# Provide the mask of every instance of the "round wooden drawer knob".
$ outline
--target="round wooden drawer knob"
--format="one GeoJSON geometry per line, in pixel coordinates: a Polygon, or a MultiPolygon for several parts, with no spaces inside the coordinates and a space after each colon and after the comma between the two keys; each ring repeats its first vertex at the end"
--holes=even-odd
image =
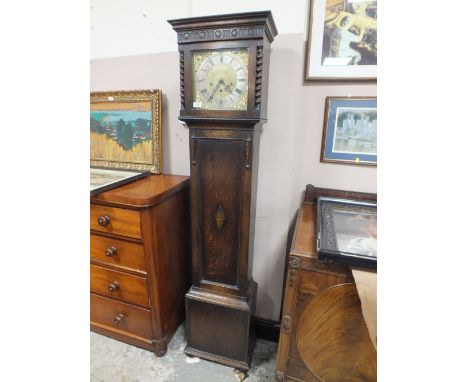
{"type": "Polygon", "coordinates": [[[112,247],[107,248],[105,252],[105,255],[109,257],[115,256],[117,254],[117,250],[116,248],[112,246],[112,247]]]}
{"type": "Polygon", "coordinates": [[[111,223],[109,222],[111,221],[110,217],[106,215],[107,216],[100,216],[98,219],[98,224],[102,226],[106,226],[111,223]]]}
{"type": "Polygon", "coordinates": [[[122,323],[125,317],[124,314],[118,314],[114,319],[114,323],[117,324],[118,324],[122,323]]]}
{"type": "Polygon", "coordinates": [[[120,286],[118,282],[116,281],[111,282],[108,286],[108,290],[111,292],[116,291],[120,289],[120,286]]]}

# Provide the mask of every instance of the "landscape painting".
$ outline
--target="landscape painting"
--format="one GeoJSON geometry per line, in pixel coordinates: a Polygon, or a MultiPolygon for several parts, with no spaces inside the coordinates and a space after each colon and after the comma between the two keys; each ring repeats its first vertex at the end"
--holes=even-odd
{"type": "Polygon", "coordinates": [[[124,169],[149,170],[156,173],[155,167],[160,164],[160,124],[160,117],[153,115],[154,111],[160,112],[160,105],[154,99],[154,94],[150,97],[125,97],[125,91],[105,97],[93,92],[90,107],[90,153],[92,165],[96,167],[108,167],[124,169]]]}

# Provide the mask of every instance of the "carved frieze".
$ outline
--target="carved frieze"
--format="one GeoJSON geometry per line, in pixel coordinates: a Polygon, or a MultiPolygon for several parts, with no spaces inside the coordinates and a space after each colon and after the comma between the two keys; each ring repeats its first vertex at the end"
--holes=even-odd
{"type": "Polygon", "coordinates": [[[251,26],[247,27],[219,28],[184,31],[177,32],[178,43],[187,43],[207,41],[226,40],[258,38],[262,38],[264,30],[263,26],[251,26]]]}
{"type": "Polygon", "coordinates": [[[350,273],[349,268],[346,266],[338,264],[325,262],[317,260],[313,260],[309,261],[303,261],[300,268],[309,271],[314,271],[341,276],[348,276],[350,273]]]}

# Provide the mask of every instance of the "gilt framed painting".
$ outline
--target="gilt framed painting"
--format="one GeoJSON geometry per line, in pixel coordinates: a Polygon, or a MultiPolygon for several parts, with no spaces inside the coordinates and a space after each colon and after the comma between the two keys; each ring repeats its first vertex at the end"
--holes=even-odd
{"type": "Polygon", "coordinates": [[[148,171],[158,174],[162,172],[162,129],[161,106],[161,90],[132,90],[126,91],[92,92],[90,98],[90,163],[92,167],[108,168],[126,170],[148,171]]]}
{"type": "Polygon", "coordinates": [[[323,162],[377,166],[377,101],[376,97],[327,97],[325,107],[321,154],[320,161],[323,162]]]}
{"type": "Polygon", "coordinates": [[[310,0],[309,7],[308,36],[305,79],[313,81],[375,81],[377,74],[377,0],[368,1],[358,0],[310,0]]]}

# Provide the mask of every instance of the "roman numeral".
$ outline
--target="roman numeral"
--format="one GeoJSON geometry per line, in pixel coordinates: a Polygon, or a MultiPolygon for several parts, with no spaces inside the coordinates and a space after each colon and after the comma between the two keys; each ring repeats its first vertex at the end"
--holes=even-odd
{"type": "Polygon", "coordinates": [[[207,91],[207,89],[202,89],[201,92],[203,94],[205,94],[207,91]]]}
{"type": "Polygon", "coordinates": [[[221,54],[220,58],[220,62],[223,63],[223,57],[221,54]]]}
{"type": "Polygon", "coordinates": [[[236,69],[236,72],[242,69],[242,67],[240,67],[236,69]]]}
{"type": "Polygon", "coordinates": [[[243,93],[241,92],[243,91],[238,88],[236,88],[235,91],[239,94],[243,93]]]}
{"type": "Polygon", "coordinates": [[[246,80],[244,79],[238,79],[238,81],[240,81],[244,82],[246,80]]]}

